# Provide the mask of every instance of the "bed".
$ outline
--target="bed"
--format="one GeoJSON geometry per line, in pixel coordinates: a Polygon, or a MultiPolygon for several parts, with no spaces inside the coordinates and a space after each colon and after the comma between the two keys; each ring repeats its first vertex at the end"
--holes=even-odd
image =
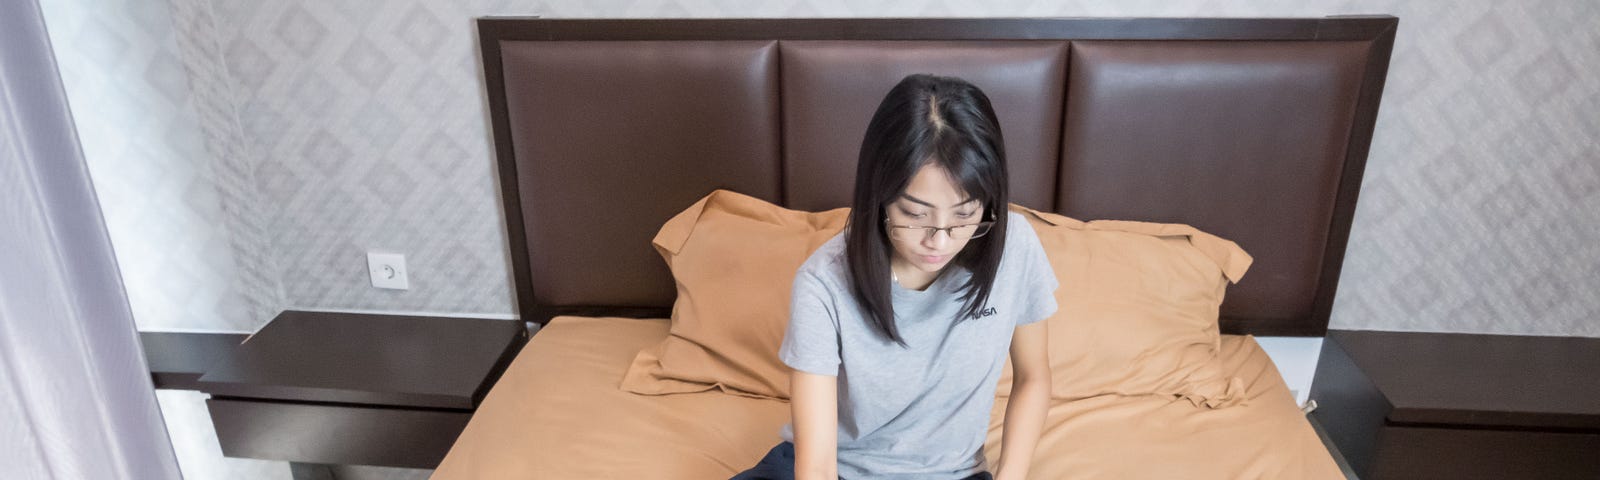
{"type": "MultiPolygon", "coordinates": [[[[779,439],[776,432],[789,418],[788,402],[731,395],[715,391],[659,396],[638,395],[616,387],[637,352],[667,336],[667,319],[564,317],[554,318],[525,348],[487,398],[432,478],[712,479],[729,477],[755,464],[779,439]]],[[[1248,379],[1249,400],[1239,407],[1198,411],[1187,404],[1154,397],[1103,397],[1052,404],[1030,474],[1032,478],[1260,478],[1333,479],[1344,478],[1300,411],[1273,365],[1251,336],[1228,335],[1222,343],[1230,371],[1248,379]],[[1228,477],[1209,476],[1203,472],[1229,472],[1228,477]]],[[[1005,398],[994,405],[985,452],[994,459],[998,454],[1005,398]]]]}
{"type": "MultiPolygon", "coordinates": [[[[1163,396],[1113,395],[1053,401],[1031,472],[1031,478],[1343,478],[1253,335],[1319,336],[1325,333],[1397,23],[1391,16],[1296,19],[806,19],[618,20],[479,19],[478,26],[519,308],[524,318],[543,325],[490,391],[432,478],[726,478],[754,464],[775,442],[789,412],[784,400],[730,395],[717,390],[644,396],[618,388],[636,353],[668,336],[676,292],[672,275],[650,244],[663,222],[714,189],[731,190],[793,209],[818,211],[847,205],[860,133],[883,91],[907,73],[926,72],[963,77],[985,89],[1000,115],[1011,169],[1013,203],[1083,219],[1130,219],[1187,224],[1235,241],[1255,257],[1249,280],[1229,286],[1215,326],[1224,334],[1215,355],[1248,392],[1238,405],[1208,410],[1163,396]]],[[[995,404],[985,453],[996,459],[1005,398],[995,404]]]]}

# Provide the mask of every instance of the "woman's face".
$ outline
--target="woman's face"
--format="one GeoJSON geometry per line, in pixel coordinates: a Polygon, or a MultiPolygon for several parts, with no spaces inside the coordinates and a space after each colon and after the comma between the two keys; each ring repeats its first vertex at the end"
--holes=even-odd
{"type": "MultiPolygon", "coordinates": [[[[930,161],[920,169],[900,196],[888,204],[886,215],[889,224],[903,226],[927,226],[944,227],[975,224],[981,221],[985,205],[959,188],[947,171],[930,161]]],[[[893,263],[930,273],[938,273],[971,241],[969,236],[957,235],[953,237],[948,231],[938,231],[929,236],[925,230],[889,228],[889,239],[894,251],[893,263]]]]}

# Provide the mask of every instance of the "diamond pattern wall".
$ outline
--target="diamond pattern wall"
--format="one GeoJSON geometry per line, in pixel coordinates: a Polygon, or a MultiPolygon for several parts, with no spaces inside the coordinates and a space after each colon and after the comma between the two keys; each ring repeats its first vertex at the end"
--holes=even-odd
{"type": "Polygon", "coordinates": [[[1198,2],[1014,1],[988,2],[688,1],[371,1],[131,0],[116,9],[87,13],[78,0],[46,0],[73,100],[98,105],[79,118],[89,157],[108,202],[107,213],[143,327],[252,329],[281,308],[329,308],[509,315],[515,310],[471,18],[494,13],[562,17],[975,16],[1312,16],[1353,13],[1391,13],[1403,19],[1333,317],[1333,327],[1600,336],[1600,253],[1600,80],[1583,72],[1600,71],[1600,5],[1580,0],[1514,3],[1373,0],[1281,2],[1239,0],[1198,2]],[[406,252],[415,284],[411,291],[372,290],[365,280],[361,254],[369,248],[406,252]]]}
{"type": "Polygon", "coordinates": [[[1600,300],[1585,293],[1600,288],[1600,203],[1594,110],[1600,100],[1600,81],[1576,74],[1600,68],[1600,29],[1586,28],[1600,18],[1594,3],[1577,1],[1517,4],[1483,1],[1464,2],[1326,1],[1287,6],[1272,2],[1014,2],[961,4],[932,2],[611,2],[520,3],[516,2],[388,3],[326,7],[309,2],[262,6],[220,20],[227,45],[256,45],[259,65],[240,65],[259,78],[241,82],[242,116],[283,125],[249,133],[289,175],[267,178],[263,188],[284,193],[271,202],[282,206],[273,241],[284,253],[287,304],[339,308],[490,312],[513,311],[470,19],[483,14],[537,14],[552,17],[1135,15],[1139,16],[1287,16],[1374,12],[1397,14],[1403,20],[1333,321],[1334,327],[1600,336],[1600,300]],[[354,260],[367,247],[394,248],[414,255],[420,288],[403,294],[368,289],[354,260]],[[274,180],[307,182],[301,189],[273,184],[274,180]]]}
{"type": "Polygon", "coordinates": [[[41,2],[78,130],[79,139],[101,204],[134,317],[141,329],[251,331],[283,304],[270,254],[263,246],[267,232],[253,212],[264,204],[250,195],[259,189],[245,170],[250,164],[214,137],[215,131],[234,125],[230,142],[241,140],[234,115],[212,99],[227,98],[234,89],[215,82],[229,78],[225,70],[191,62],[187,51],[204,49],[196,40],[215,42],[215,31],[197,29],[187,13],[160,1],[96,2],[85,0],[45,0],[41,2]]]}

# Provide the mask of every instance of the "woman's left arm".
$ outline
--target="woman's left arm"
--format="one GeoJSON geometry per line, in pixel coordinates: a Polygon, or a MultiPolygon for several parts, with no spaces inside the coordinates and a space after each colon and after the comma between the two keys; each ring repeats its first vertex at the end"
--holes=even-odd
{"type": "Polygon", "coordinates": [[[995,480],[1024,480],[1027,476],[1034,451],[1042,431],[1047,412],[1051,389],[1051,378],[1048,356],[1048,321],[1037,321],[1015,329],[1009,352],[1013,369],[1013,381],[1004,418],[999,464],[995,476],[995,480]]]}

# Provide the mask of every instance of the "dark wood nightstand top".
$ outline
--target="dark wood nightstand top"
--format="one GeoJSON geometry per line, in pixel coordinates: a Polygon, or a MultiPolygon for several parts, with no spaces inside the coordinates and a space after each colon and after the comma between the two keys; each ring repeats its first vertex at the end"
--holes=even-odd
{"type": "Polygon", "coordinates": [[[218,359],[199,380],[200,390],[216,396],[277,400],[473,410],[485,392],[526,339],[522,321],[319,312],[285,311],[256,333],[218,359]]]}
{"type": "Polygon", "coordinates": [[[155,388],[191,390],[197,389],[197,381],[214,362],[246,338],[247,334],[167,332],[139,332],[140,340],[155,388]]]}
{"type": "Polygon", "coordinates": [[[1393,423],[1476,427],[1534,428],[1555,430],[1600,431],[1600,338],[1550,337],[1470,334],[1330,330],[1326,340],[1338,343],[1392,407],[1386,418],[1393,423]]]}

